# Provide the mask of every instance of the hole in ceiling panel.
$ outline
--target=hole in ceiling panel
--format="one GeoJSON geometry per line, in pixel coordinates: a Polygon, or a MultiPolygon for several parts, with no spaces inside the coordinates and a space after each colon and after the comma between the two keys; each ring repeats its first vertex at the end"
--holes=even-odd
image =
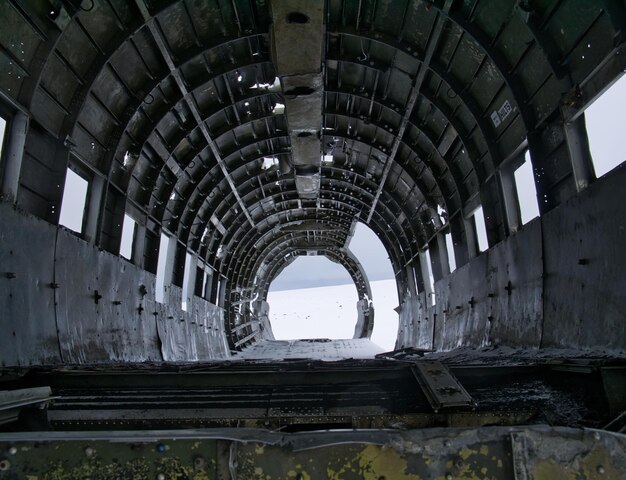
{"type": "Polygon", "coordinates": [[[310,21],[309,17],[305,14],[301,12],[292,12],[288,14],[286,18],[287,22],[287,23],[294,24],[306,24],[310,21]]]}
{"type": "Polygon", "coordinates": [[[309,95],[315,92],[315,89],[307,86],[299,86],[289,89],[283,93],[287,96],[304,96],[309,95]]]}

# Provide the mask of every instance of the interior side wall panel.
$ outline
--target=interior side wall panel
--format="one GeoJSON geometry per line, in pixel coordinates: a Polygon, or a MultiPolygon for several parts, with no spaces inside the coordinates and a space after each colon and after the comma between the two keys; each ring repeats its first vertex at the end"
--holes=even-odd
{"type": "Polygon", "coordinates": [[[0,202],[0,361],[0,365],[5,366],[17,365],[22,366],[48,364],[61,362],[55,322],[54,300],[54,256],[56,228],[52,225],[16,211],[12,205],[0,202]]]}
{"type": "Polygon", "coordinates": [[[62,227],[56,227],[42,220],[18,211],[9,204],[0,202],[0,299],[0,325],[3,333],[0,337],[0,366],[13,366],[137,362],[202,361],[228,358],[230,352],[224,329],[223,309],[195,296],[185,312],[181,307],[181,287],[167,286],[165,303],[159,303],[154,300],[156,277],[121,258],[93,246],[62,227]]]}
{"type": "Polygon", "coordinates": [[[155,317],[145,310],[144,297],[154,297],[155,277],[120,258],[98,249],[66,231],[59,229],[56,259],[56,276],[59,287],[57,291],[57,318],[64,361],[71,363],[124,362],[157,361],[161,359],[157,342],[155,317]],[[143,310],[139,311],[140,304],[143,310]]]}
{"type": "Polygon", "coordinates": [[[548,212],[543,218],[546,269],[544,346],[576,346],[626,350],[626,275],[624,271],[626,260],[626,170],[623,165],[591,185],[583,192],[552,212],[548,212]]]}

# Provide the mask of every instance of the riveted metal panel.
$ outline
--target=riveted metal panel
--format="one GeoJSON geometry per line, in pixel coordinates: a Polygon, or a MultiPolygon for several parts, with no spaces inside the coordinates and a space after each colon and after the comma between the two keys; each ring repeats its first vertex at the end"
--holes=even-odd
{"type": "Polygon", "coordinates": [[[57,338],[54,311],[54,255],[56,228],[41,220],[19,213],[9,204],[0,202],[0,366],[32,365],[57,363],[61,361],[57,338]]]}
{"type": "Polygon", "coordinates": [[[488,253],[489,275],[488,279],[489,331],[489,342],[493,343],[536,347],[540,347],[542,321],[543,321],[543,275],[541,223],[538,219],[524,226],[522,230],[492,248],[488,253]]]}
{"type": "Polygon", "coordinates": [[[59,231],[56,258],[56,280],[60,287],[56,290],[59,337],[64,361],[70,363],[157,361],[161,359],[157,341],[156,324],[154,318],[145,311],[145,298],[151,298],[154,294],[155,276],[138,268],[121,258],[102,251],[65,231],[59,231]]]}
{"type": "Polygon", "coordinates": [[[605,176],[560,207],[544,215],[543,220],[546,270],[545,291],[545,321],[544,346],[597,347],[612,349],[626,349],[626,324],[624,320],[626,308],[626,277],[623,272],[626,260],[626,205],[624,186],[626,179],[626,168],[621,167],[605,176]]]}
{"type": "Polygon", "coordinates": [[[487,253],[483,253],[435,284],[435,291],[438,309],[441,309],[435,325],[435,348],[446,350],[462,346],[480,347],[488,344],[489,334],[489,325],[487,317],[489,317],[488,288],[485,280],[488,276],[489,263],[487,253]]]}
{"type": "Polygon", "coordinates": [[[187,311],[181,309],[182,288],[173,285],[166,288],[165,303],[161,303],[149,300],[148,305],[149,314],[155,318],[158,332],[160,351],[163,360],[169,362],[203,361],[228,358],[230,351],[224,329],[224,316],[223,309],[195,296],[189,305],[187,311]]]}
{"type": "Polygon", "coordinates": [[[496,245],[436,284],[437,316],[435,324],[437,348],[448,349],[460,346],[480,347],[488,344],[501,343],[512,345],[539,347],[543,314],[542,287],[542,260],[541,225],[538,220],[525,226],[523,230],[496,245]]]}

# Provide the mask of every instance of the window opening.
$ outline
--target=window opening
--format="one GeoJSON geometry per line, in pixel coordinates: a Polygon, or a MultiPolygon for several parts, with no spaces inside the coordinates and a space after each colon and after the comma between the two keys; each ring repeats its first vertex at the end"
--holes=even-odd
{"type": "Polygon", "coordinates": [[[187,252],[185,256],[185,262],[183,275],[182,296],[182,304],[181,306],[183,311],[187,311],[191,297],[190,291],[191,285],[193,279],[191,274],[195,271],[195,267],[193,265],[193,256],[187,252]]]}
{"type": "Polygon", "coordinates": [[[89,182],[69,168],[67,172],[61,207],[59,224],[64,226],[78,233],[82,233],[86,202],[89,182]]]}
{"type": "Polygon", "coordinates": [[[4,118],[0,116],[0,157],[1,159],[3,144],[6,131],[6,126],[7,122],[4,118]]]}
{"type": "Polygon", "coordinates": [[[597,178],[602,176],[624,162],[626,158],[626,149],[624,141],[624,125],[626,121],[626,111],[624,107],[626,103],[626,75],[623,75],[585,110],[586,125],[590,149],[597,178]]]}
{"type": "Polygon", "coordinates": [[[533,219],[539,216],[539,211],[536,192],[536,188],[531,160],[529,151],[527,150],[524,163],[515,170],[514,175],[522,224],[526,224],[533,219]]]}
{"type": "Polygon", "coordinates": [[[448,261],[450,272],[456,271],[456,262],[455,255],[454,246],[451,233],[445,234],[445,238],[448,255],[448,261]]]}
{"type": "Polygon", "coordinates": [[[203,282],[202,286],[201,293],[202,298],[207,299],[209,298],[210,292],[208,291],[209,283],[209,273],[205,270],[203,273],[203,282]]]}
{"type": "Polygon", "coordinates": [[[474,215],[473,213],[475,226],[479,252],[485,252],[489,247],[486,232],[486,228],[483,210],[482,205],[475,210],[474,215]]]}
{"type": "Polygon", "coordinates": [[[166,234],[162,233],[160,239],[158,259],[157,267],[156,280],[155,300],[160,303],[164,303],[165,276],[169,245],[170,238],[166,234]]]}
{"type": "Polygon", "coordinates": [[[429,292],[431,306],[437,305],[436,304],[434,284],[434,277],[432,271],[432,266],[430,252],[429,250],[426,250],[425,253],[427,273],[428,273],[428,280],[430,287],[430,294],[429,292]]]}
{"type": "Polygon", "coordinates": [[[127,214],[125,214],[122,229],[122,234],[120,248],[120,255],[128,260],[132,260],[132,254],[136,230],[136,222],[127,214]]]}

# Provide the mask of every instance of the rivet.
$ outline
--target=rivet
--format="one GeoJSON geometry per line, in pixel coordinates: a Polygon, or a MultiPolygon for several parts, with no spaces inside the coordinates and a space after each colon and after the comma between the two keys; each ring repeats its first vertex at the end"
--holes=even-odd
{"type": "Polygon", "coordinates": [[[194,467],[197,469],[203,469],[206,467],[207,463],[204,457],[200,456],[196,456],[194,459],[194,467]]]}
{"type": "Polygon", "coordinates": [[[94,455],[95,451],[92,447],[86,447],[84,451],[84,452],[87,457],[91,457],[94,455]]]}
{"type": "Polygon", "coordinates": [[[165,476],[163,473],[159,473],[156,478],[158,479],[156,480],[165,480],[166,477],[165,476]]]}
{"type": "Polygon", "coordinates": [[[602,465],[598,465],[596,470],[599,474],[603,474],[605,473],[605,469],[602,465]]]}
{"type": "Polygon", "coordinates": [[[17,447],[13,446],[8,449],[8,453],[11,455],[15,455],[18,451],[17,447]]]}
{"type": "Polygon", "coordinates": [[[452,480],[453,478],[453,476],[452,475],[448,473],[448,475],[447,473],[445,477],[446,479],[447,480],[452,480]]]}

